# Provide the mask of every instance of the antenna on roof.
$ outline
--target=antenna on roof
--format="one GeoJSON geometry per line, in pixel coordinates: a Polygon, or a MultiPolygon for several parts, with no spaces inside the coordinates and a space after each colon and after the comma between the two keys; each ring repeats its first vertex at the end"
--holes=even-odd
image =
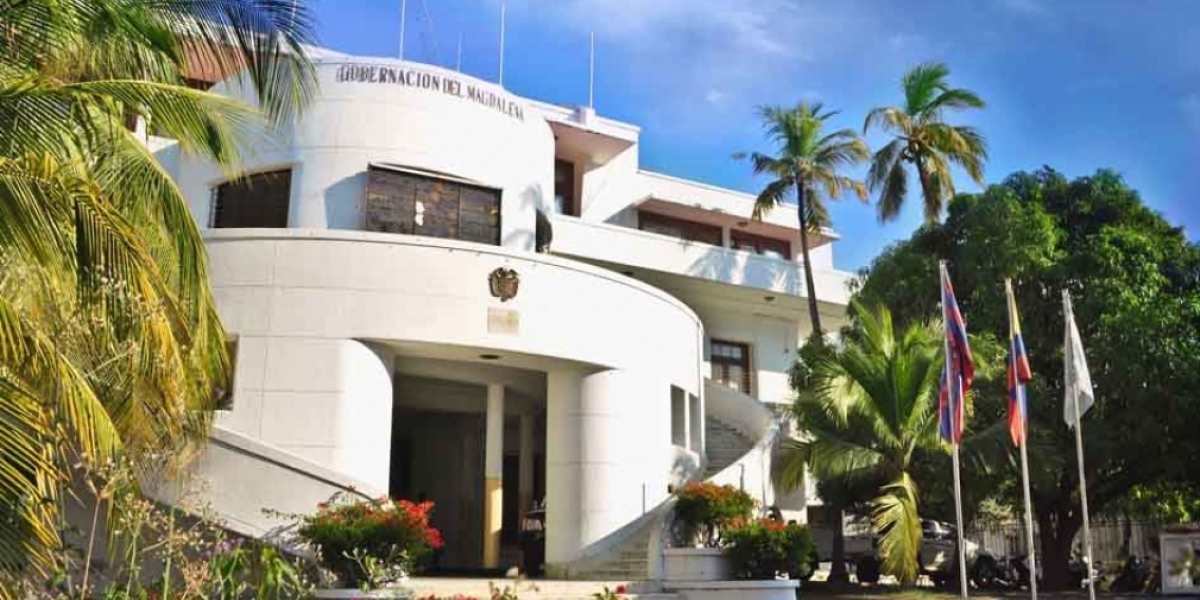
{"type": "Polygon", "coordinates": [[[594,84],[595,62],[595,36],[594,31],[590,33],[590,50],[589,73],[589,96],[588,107],[594,109],[594,84]]]}
{"type": "Polygon", "coordinates": [[[399,50],[399,59],[403,60],[404,56],[405,34],[406,8],[407,0],[401,0],[400,25],[399,50]]]}
{"type": "Polygon", "coordinates": [[[462,56],[462,47],[463,37],[461,31],[458,40],[457,54],[456,63],[456,71],[461,72],[462,56]]]}
{"type": "Polygon", "coordinates": [[[506,4],[503,0],[501,3],[500,26],[499,49],[499,66],[498,83],[503,88],[504,62],[505,25],[506,4]]]}

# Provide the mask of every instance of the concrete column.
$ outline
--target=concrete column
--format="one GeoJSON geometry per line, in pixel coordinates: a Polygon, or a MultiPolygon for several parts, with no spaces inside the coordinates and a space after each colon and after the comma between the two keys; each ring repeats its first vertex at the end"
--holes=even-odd
{"type": "Polygon", "coordinates": [[[484,540],[483,549],[483,566],[490,569],[499,567],[501,540],[503,486],[502,482],[503,462],[504,416],[504,386],[500,384],[489,384],[487,388],[487,400],[485,454],[484,540]]]}
{"type": "Polygon", "coordinates": [[[533,503],[533,491],[535,460],[535,446],[534,431],[535,419],[533,414],[523,414],[520,419],[519,473],[518,496],[518,513],[522,519],[533,503]]]}
{"type": "Polygon", "coordinates": [[[547,385],[546,526],[546,561],[548,565],[565,563],[573,559],[582,546],[581,509],[583,505],[582,438],[582,375],[576,372],[556,371],[547,373],[547,385]]]}
{"type": "Polygon", "coordinates": [[[728,248],[732,248],[732,241],[731,228],[727,225],[722,227],[722,243],[723,247],[728,248]]]}

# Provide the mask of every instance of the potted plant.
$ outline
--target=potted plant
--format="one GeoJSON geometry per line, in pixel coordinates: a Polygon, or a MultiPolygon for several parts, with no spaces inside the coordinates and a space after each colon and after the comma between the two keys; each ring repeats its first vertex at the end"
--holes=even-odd
{"type": "MultiPolygon", "coordinates": [[[[353,500],[339,499],[319,505],[317,512],[300,518],[298,537],[316,552],[319,563],[334,574],[343,588],[352,588],[366,592],[395,586],[404,581],[426,554],[443,546],[440,532],[429,524],[429,515],[433,508],[433,502],[414,503],[384,497],[372,500],[353,500]]],[[[339,596],[319,591],[318,596],[339,596]]]]}
{"type": "Polygon", "coordinates": [[[798,524],[769,519],[734,522],[722,532],[722,545],[730,559],[733,577],[740,580],[772,580],[780,578],[799,579],[806,575],[810,567],[808,559],[813,550],[813,542],[807,527],[798,524]]]}
{"type": "Polygon", "coordinates": [[[720,545],[724,529],[736,522],[749,519],[755,507],[755,502],[747,493],[733,486],[699,482],[690,482],[676,492],[676,504],[674,509],[675,547],[664,549],[665,579],[677,581],[717,581],[730,579],[730,563],[720,545]]]}

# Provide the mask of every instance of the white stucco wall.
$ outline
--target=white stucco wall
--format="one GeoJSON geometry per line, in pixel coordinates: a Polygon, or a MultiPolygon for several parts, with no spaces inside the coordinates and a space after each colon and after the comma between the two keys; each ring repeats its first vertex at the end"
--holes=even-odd
{"type": "MultiPolygon", "coordinates": [[[[554,140],[549,125],[529,109],[526,102],[493,84],[438,67],[387,59],[337,58],[317,63],[319,93],[297,124],[275,135],[258,130],[246,141],[243,169],[254,172],[290,167],[292,174],[289,226],[305,228],[361,229],[365,221],[365,186],[367,165],[378,161],[439,172],[501,190],[501,242],[507,247],[532,250],[534,245],[535,209],[552,204],[554,140]],[[365,66],[438,78],[442,91],[388,82],[339,81],[339,71],[348,66],[365,66]],[[453,82],[464,95],[472,88],[513,103],[523,111],[524,119],[446,92],[446,82],[453,82]]],[[[199,223],[208,225],[212,188],[229,177],[210,164],[183,156],[175,175],[199,223]]],[[[253,102],[245,87],[219,85],[213,90],[253,102]]]]}
{"type": "Polygon", "coordinates": [[[245,230],[212,230],[206,237],[212,263],[214,292],[223,321],[240,340],[232,410],[221,424],[317,464],[387,489],[392,389],[389,344],[427,344],[453,352],[502,354],[500,363],[547,371],[547,481],[552,559],[569,560],[591,544],[664,499],[676,457],[671,447],[670,386],[701,394],[703,325],[695,313],[665,292],[608,270],[552,256],[455,241],[401,235],[325,230],[245,230]],[[521,281],[518,296],[504,304],[489,294],[488,274],[499,266],[516,270],[521,281]],[[517,321],[514,330],[489,331],[489,309],[511,311],[517,321]]]}

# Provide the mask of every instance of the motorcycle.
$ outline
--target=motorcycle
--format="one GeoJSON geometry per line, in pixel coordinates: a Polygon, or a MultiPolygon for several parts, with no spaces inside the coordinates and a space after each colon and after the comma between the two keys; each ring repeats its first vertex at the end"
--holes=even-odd
{"type": "Polygon", "coordinates": [[[1135,555],[1131,555],[1124,563],[1111,585],[1111,591],[1116,592],[1140,592],[1146,589],[1148,580],[1151,578],[1152,570],[1149,562],[1135,555]]]}
{"type": "Polygon", "coordinates": [[[1030,571],[1023,557],[1001,557],[997,559],[988,556],[978,558],[972,569],[971,579],[976,587],[982,589],[992,589],[1015,590],[1029,586],[1030,571]]]}

